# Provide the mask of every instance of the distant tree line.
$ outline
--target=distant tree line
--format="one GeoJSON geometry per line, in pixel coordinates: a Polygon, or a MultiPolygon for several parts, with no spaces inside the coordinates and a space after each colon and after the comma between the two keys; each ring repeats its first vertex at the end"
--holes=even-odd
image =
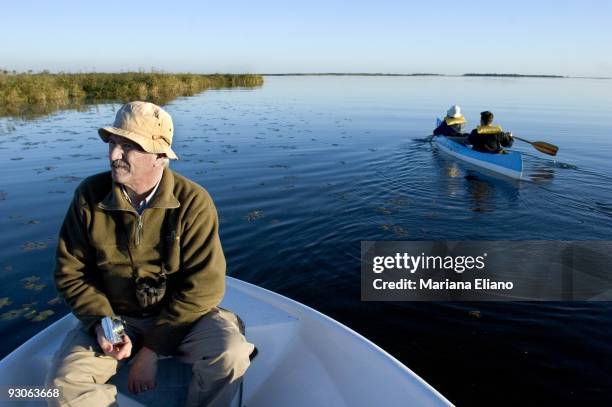
{"type": "Polygon", "coordinates": [[[489,73],[466,73],[462,75],[468,77],[472,76],[485,77],[523,77],[544,78],[564,78],[564,76],[554,75],[535,75],[513,74],[509,74],[489,73]]]}
{"type": "Polygon", "coordinates": [[[267,76],[393,76],[397,77],[416,76],[445,76],[447,75],[432,73],[412,73],[408,74],[396,73],[337,73],[331,72],[329,73],[284,73],[262,74],[260,75],[267,76]]]}
{"type": "Polygon", "coordinates": [[[284,73],[260,74],[264,76],[387,76],[400,77],[423,76],[468,76],[466,77],[475,76],[498,77],[526,77],[549,78],[565,78],[565,76],[553,75],[535,75],[513,74],[485,73],[467,73],[460,75],[451,75],[435,73],[336,73],[333,72],[329,73],[284,73]]]}

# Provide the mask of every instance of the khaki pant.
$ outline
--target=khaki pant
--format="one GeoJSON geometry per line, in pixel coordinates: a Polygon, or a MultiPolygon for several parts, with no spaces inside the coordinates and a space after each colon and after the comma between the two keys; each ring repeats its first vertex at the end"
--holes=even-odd
{"type": "MultiPolygon", "coordinates": [[[[215,308],[197,321],[176,350],[177,358],[182,362],[192,364],[192,378],[188,391],[186,405],[190,407],[203,406],[228,406],[239,388],[242,378],[250,363],[249,356],[255,347],[244,338],[242,321],[232,312],[219,308],[215,308]]],[[[69,332],[59,351],[55,354],[46,382],[46,386],[61,387],[61,395],[59,399],[49,400],[49,406],[117,406],[117,391],[115,386],[107,383],[110,379],[125,362],[116,360],[103,354],[95,338],[82,331],[84,327],[80,326],[69,332]]],[[[154,322],[153,318],[126,318],[127,332],[134,345],[132,356],[136,353],[140,337],[154,322]]]]}

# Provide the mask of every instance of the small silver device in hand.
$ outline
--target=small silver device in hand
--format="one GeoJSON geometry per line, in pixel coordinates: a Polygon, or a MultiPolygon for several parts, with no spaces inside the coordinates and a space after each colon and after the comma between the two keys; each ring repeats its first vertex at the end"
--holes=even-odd
{"type": "Polygon", "coordinates": [[[102,319],[101,323],[103,330],[104,335],[107,340],[114,345],[123,342],[122,336],[125,334],[125,327],[123,322],[120,318],[116,317],[107,316],[102,319]]]}

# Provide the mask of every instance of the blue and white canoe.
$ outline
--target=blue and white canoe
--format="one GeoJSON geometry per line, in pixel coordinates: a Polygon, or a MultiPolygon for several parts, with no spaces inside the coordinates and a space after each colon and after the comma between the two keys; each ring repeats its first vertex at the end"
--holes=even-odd
{"type": "MultiPolygon", "coordinates": [[[[433,141],[435,141],[439,149],[452,156],[480,168],[515,179],[521,179],[523,170],[522,153],[515,151],[509,151],[505,154],[496,154],[484,153],[472,150],[471,148],[444,136],[434,136],[433,141]]],[[[442,123],[439,117],[436,122],[436,127],[442,123]]]]}
{"type": "MultiPolygon", "coordinates": [[[[235,398],[233,406],[266,407],[286,406],[299,407],[421,406],[434,407],[453,405],[427,383],[396,359],[368,340],[336,321],[302,304],[267,290],[227,276],[226,295],[221,305],[236,312],[245,322],[247,339],[257,346],[258,352],[245,376],[242,391],[235,398]]],[[[29,389],[42,386],[53,354],[57,351],[67,331],[75,327],[78,321],[71,313],[38,334],[0,361],[0,388],[5,391],[9,388],[29,389]]],[[[127,391],[127,365],[111,380],[118,388],[117,401],[121,407],[161,406],[166,407],[180,406],[184,403],[191,372],[189,367],[170,358],[160,360],[156,389],[134,396],[127,391]]],[[[44,399],[21,400],[19,406],[46,406],[44,399]]],[[[7,400],[6,394],[0,395],[0,406],[7,400]]]]}

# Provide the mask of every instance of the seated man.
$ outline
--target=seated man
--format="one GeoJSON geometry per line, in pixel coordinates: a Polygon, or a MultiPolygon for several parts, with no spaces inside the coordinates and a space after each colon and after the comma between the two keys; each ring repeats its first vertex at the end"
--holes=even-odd
{"type": "Polygon", "coordinates": [[[464,117],[461,113],[460,107],[454,104],[447,112],[447,114],[442,123],[434,130],[433,135],[440,135],[448,137],[464,137],[463,130],[466,121],[464,117]]]}
{"type": "Polygon", "coordinates": [[[485,111],[481,113],[481,118],[480,125],[469,134],[468,141],[473,146],[473,150],[488,153],[503,153],[503,147],[508,147],[512,146],[514,140],[511,132],[503,132],[501,126],[492,124],[494,116],[490,111],[485,111]]]}
{"type": "Polygon", "coordinates": [[[116,405],[116,387],[106,383],[134,352],[133,360],[129,367],[128,388],[134,394],[155,388],[158,356],[175,354],[181,361],[192,364],[193,376],[187,396],[188,406],[227,406],[232,399],[249,364],[249,356],[254,347],[244,337],[242,324],[236,314],[218,307],[224,294],[226,264],[218,233],[218,218],[212,199],[202,187],[168,168],[169,159],[178,159],[172,148],[173,126],[171,116],[155,104],[131,101],[117,112],[114,125],[99,129],[100,138],[107,143],[111,170],[85,179],[77,189],[60,232],[55,273],[57,289],[81,324],[69,333],[54,358],[47,380],[47,386],[61,387],[61,398],[48,400],[51,405],[89,406],[116,405]],[[126,332],[119,343],[108,342],[99,321],[106,316],[120,316],[126,322],[126,332]]]}

